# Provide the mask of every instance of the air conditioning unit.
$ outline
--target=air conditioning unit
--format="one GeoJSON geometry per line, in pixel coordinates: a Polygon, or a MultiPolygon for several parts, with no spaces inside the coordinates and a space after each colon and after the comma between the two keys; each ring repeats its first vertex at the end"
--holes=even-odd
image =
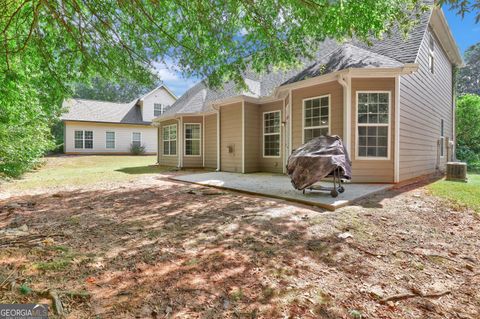
{"type": "Polygon", "coordinates": [[[447,162],[447,166],[446,177],[447,180],[456,181],[460,181],[467,182],[467,164],[463,162],[447,162]]]}

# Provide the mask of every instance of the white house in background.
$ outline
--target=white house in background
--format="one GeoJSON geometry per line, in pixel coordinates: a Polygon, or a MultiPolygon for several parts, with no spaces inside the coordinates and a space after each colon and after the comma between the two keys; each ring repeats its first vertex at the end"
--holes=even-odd
{"type": "Polygon", "coordinates": [[[160,115],[178,99],[164,84],[143,96],[128,103],[116,103],[103,101],[80,99],[73,99],[65,100],[63,104],[65,112],[62,118],[64,125],[64,153],[69,154],[129,154],[131,144],[139,144],[145,146],[146,154],[157,154],[157,128],[151,125],[152,119],[160,115]]]}

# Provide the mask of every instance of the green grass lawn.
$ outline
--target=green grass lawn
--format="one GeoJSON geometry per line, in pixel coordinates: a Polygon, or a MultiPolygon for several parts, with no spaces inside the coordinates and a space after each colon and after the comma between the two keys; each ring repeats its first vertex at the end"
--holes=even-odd
{"type": "Polygon", "coordinates": [[[138,178],[138,176],[148,174],[156,174],[165,171],[166,169],[155,165],[156,161],[156,156],[61,156],[45,158],[46,163],[35,171],[25,174],[22,178],[3,183],[0,188],[8,191],[58,187],[69,186],[79,186],[99,183],[100,182],[115,182],[132,180],[138,178]]]}
{"type": "Polygon", "coordinates": [[[428,186],[428,188],[431,192],[434,195],[448,199],[457,204],[468,206],[480,214],[480,174],[468,174],[468,183],[448,181],[444,180],[438,181],[428,186]]]}

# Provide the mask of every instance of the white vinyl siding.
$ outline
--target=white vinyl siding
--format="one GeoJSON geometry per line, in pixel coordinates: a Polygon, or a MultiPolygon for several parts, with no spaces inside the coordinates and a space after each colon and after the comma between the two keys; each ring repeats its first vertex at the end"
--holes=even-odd
{"type": "Polygon", "coordinates": [[[74,145],[76,149],[93,149],[93,131],[81,130],[76,130],[74,133],[74,145]]]}
{"type": "Polygon", "coordinates": [[[141,146],[141,133],[139,132],[133,132],[132,135],[132,145],[135,146],[141,146]]]}
{"type": "Polygon", "coordinates": [[[109,149],[115,149],[115,132],[106,132],[106,148],[109,149]]]}
{"type": "Polygon", "coordinates": [[[375,92],[357,92],[357,149],[356,158],[388,159],[390,144],[389,138],[390,126],[390,108],[391,110],[390,92],[375,92]]]}
{"type": "Polygon", "coordinates": [[[170,155],[174,156],[176,155],[177,135],[177,125],[173,124],[173,125],[164,126],[163,129],[163,155],[170,155]]]}
{"type": "Polygon", "coordinates": [[[303,101],[303,143],[305,143],[316,137],[329,134],[330,130],[330,95],[325,95],[327,96],[323,96],[305,99],[303,101]]]}
{"type": "Polygon", "coordinates": [[[186,123],[184,126],[184,156],[201,156],[201,124],[197,123],[186,123]]]}
{"type": "Polygon", "coordinates": [[[274,111],[272,112],[267,112],[263,113],[263,157],[280,157],[280,153],[281,135],[280,133],[281,129],[281,115],[280,111],[274,111]]]}

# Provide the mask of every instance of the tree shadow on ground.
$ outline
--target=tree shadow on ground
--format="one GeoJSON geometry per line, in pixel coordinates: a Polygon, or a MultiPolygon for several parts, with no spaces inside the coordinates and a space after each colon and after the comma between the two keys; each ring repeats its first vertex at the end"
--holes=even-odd
{"type": "MultiPolygon", "coordinates": [[[[362,248],[367,254],[337,236],[338,232],[347,230],[333,223],[333,214],[299,205],[294,206],[280,201],[225,191],[205,192],[206,188],[166,180],[161,186],[139,188],[123,186],[107,190],[67,192],[20,197],[0,204],[0,224],[10,228],[27,225],[30,234],[1,244],[10,249],[0,252],[0,272],[18,272],[19,282],[26,282],[35,291],[25,297],[13,290],[0,297],[1,302],[38,302],[39,296],[35,292],[46,289],[88,291],[92,297],[88,300],[63,299],[71,317],[122,317],[162,318],[167,315],[179,318],[197,317],[206,318],[277,318],[281,317],[316,318],[343,318],[363,303],[377,302],[368,292],[360,292],[356,287],[369,280],[376,271],[380,262],[375,253],[369,252],[377,246],[362,248]],[[14,201],[17,206],[7,206],[14,201]]],[[[390,269],[381,275],[391,279],[390,269]]]]}
{"type": "Polygon", "coordinates": [[[114,171],[130,174],[136,175],[141,174],[153,174],[160,173],[173,170],[171,168],[159,166],[160,165],[149,165],[145,166],[138,166],[121,168],[114,171]]]}

